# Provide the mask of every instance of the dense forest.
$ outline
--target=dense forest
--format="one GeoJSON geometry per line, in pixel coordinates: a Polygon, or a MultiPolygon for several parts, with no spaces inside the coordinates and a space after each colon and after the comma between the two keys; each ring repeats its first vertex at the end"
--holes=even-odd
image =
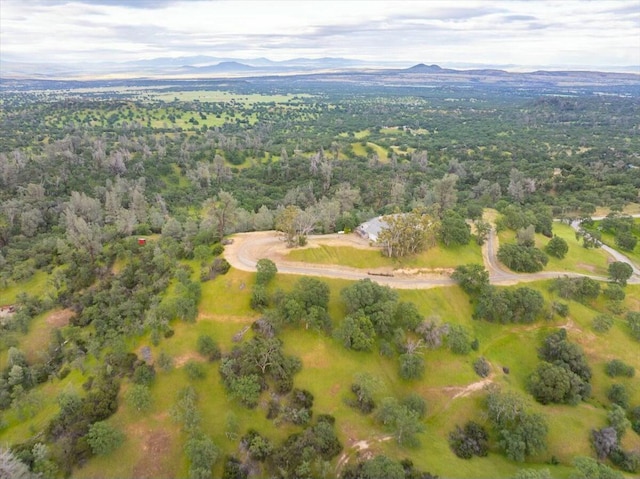
{"type": "Polygon", "coordinates": [[[634,378],[640,329],[640,288],[627,282],[634,272],[626,262],[607,262],[598,246],[608,244],[638,263],[640,224],[626,211],[640,200],[640,97],[633,92],[444,87],[385,87],[303,80],[259,79],[185,82],[4,84],[0,95],[0,468],[18,477],[283,477],[405,478],[456,477],[620,477],[640,471],[640,388],[634,378]],[[258,260],[256,274],[233,269],[223,254],[236,233],[278,230],[290,247],[305,246],[310,234],[346,233],[380,214],[388,220],[383,252],[393,265],[436,249],[461,260],[445,265],[457,285],[402,293],[370,280],[344,281],[281,274],[272,260],[258,260]],[[514,272],[566,269],[562,259],[573,251],[577,271],[608,276],[609,282],[575,276],[506,287],[491,285],[480,251],[494,225],[502,242],[497,259],[514,272]],[[461,395],[462,407],[443,402],[442,390],[488,379],[475,395],[461,395]],[[582,438],[571,448],[553,422],[582,438]],[[345,381],[331,394],[333,374],[345,381]],[[567,223],[582,221],[575,238],[567,223]]]}

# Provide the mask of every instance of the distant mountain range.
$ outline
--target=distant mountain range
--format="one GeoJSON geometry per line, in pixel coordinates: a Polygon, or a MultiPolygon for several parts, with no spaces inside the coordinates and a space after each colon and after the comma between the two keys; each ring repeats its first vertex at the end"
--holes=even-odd
{"type": "Polygon", "coordinates": [[[387,68],[407,66],[403,63],[393,62],[368,62],[339,58],[299,58],[283,61],[274,61],[264,58],[248,59],[227,58],[206,56],[174,57],[168,57],[118,63],[106,62],[69,64],[23,63],[0,60],[0,78],[22,79],[26,78],[45,79],[134,78],[181,78],[209,76],[213,74],[249,75],[273,75],[320,72],[360,68],[387,68]]]}
{"type": "Polygon", "coordinates": [[[244,59],[207,56],[192,56],[172,58],[159,58],[118,63],[107,62],[64,64],[23,63],[0,60],[0,80],[5,81],[29,79],[38,80],[145,80],[239,78],[299,75],[324,75],[333,81],[354,82],[370,82],[374,84],[392,84],[411,85],[424,82],[427,78],[429,83],[482,84],[517,87],[521,85],[532,86],[591,86],[640,85],[640,67],[619,67],[617,72],[539,70],[528,72],[517,72],[514,65],[487,66],[481,65],[467,65],[465,69],[455,69],[421,63],[408,67],[407,63],[390,61],[371,62],[341,58],[299,58],[283,61],[275,61],[264,58],[244,59]]]}

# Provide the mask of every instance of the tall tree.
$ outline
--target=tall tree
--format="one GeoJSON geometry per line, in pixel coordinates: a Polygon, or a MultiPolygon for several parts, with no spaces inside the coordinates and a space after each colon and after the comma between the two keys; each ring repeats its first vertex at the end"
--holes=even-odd
{"type": "Polygon", "coordinates": [[[218,238],[221,239],[227,234],[233,232],[238,218],[238,201],[228,192],[221,190],[216,198],[208,201],[205,206],[206,213],[213,221],[213,225],[216,231],[218,238]]]}
{"type": "Polygon", "coordinates": [[[429,215],[420,210],[415,210],[409,213],[384,216],[382,219],[386,224],[378,236],[378,243],[382,246],[384,255],[392,257],[401,257],[418,253],[434,245],[439,223],[429,215]]]}

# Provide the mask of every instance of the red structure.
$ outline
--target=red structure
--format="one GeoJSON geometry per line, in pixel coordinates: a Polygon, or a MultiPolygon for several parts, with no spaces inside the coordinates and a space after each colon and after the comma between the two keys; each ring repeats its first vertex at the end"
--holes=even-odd
{"type": "Polygon", "coordinates": [[[144,238],[138,238],[138,244],[142,246],[146,244],[146,239],[144,238]]]}

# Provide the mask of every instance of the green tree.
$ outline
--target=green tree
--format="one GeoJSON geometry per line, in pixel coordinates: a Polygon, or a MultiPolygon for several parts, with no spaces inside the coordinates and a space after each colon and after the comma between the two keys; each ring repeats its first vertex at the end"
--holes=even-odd
{"type": "Polygon", "coordinates": [[[529,388],[535,399],[542,404],[557,403],[563,403],[576,404],[581,400],[582,383],[582,379],[566,368],[542,361],[529,380],[529,388]]]}
{"type": "Polygon", "coordinates": [[[483,427],[479,424],[472,421],[468,421],[463,428],[456,426],[456,429],[449,434],[449,444],[454,453],[459,457],[463,459],[471,459],[474,455],[482,457],[488,455],[488,442],[489,436],[483,427]]]}
{"type": "Polygon", "coordinates": [[[529,273],[541,271],[545,267],[548,262],[548,257],[538,248],[513,244],[502,244],[498,251],[498,259],[504,264],[511,269],[518,272],[527,272],[529,273]]]}
{"type": "Polygon", "coordinates": [[[610,468],[610,467],[604,464],[600,463],[594,459],[589,457],[577,457],[572,461],[577,471],[576,479],[624,479],[623,474],[610,468]]]}
{"type": "Polygon", "coordinates": [[[627,280],[632,276],[633,272],[633,268],[627,262],[616,261],[609,264],[608,271],[609,277],[611,281],[620,285],[624,287],[627,283],[627,280]]]}
{"type": "MultiPolygon", "coordinates": [[[[402,465],[384,456],[379,455],[362,463],[354,477],[365,479],[376,479],[380,478],[393,479],[405,479],[405,472],[402,465]]],[[[345,477],[349,477],[348,471],[345,477]]]]}
{"type": "Polygon", "coordinates": [[[521,462],[528,456],[542,452],[546,447],[546,440],[548,429],[546,422],[541,415],[528,413],[521,397],[511,392],[502,393],[499,388],[491,388],[486,398],[489,418],[498,436],[498,443],[509,459],[521,462]]]}
{"type": "Polygon", "coordinates": [[[432,217],[421,210],[413,210],[412,212],[403,214],[388,215],[381,218],[385,225],[379,233],[377,243],[382,246],[383,254],[390,257],[403,257],[419,253],[427,249],[435,244],[436,233],[439,228],[439,224],[432,217]]]}
{"type": "Polygon", "coordinates": [[[217,360],[221,358],[221,353],[220,348],[216,341],[212,337],[208,335],[202,334],[198,336],[197,343],[197,349],[199,354],[206,357],[209,361],[213,361],[217,360]]]}
{"type": "Polygon", "coordinates": [[[633,338],[640,341],[640,312],[628,312],[626,316],[627,325],[633,338]]]}
{"type": "Polygon", "coordinates": [[[288,247],[299,246],[306,244],[307,235],[311,233],[315,228],[316,219],[310,211],[303,211],[298,207],[293,205],[289,205],[280,212],[276,217],[275,226],[276,230],[281,232],[288,247]]]}
{"type": "Polygon", "coordinates": [[[619,383],[616,383],[611,385],[611,386],[607,392],[607,398],[613,403],[625,409],[629,408],[629,394],[624,385],[619,383]]]}
{"type": "Polygon", "coordinates": [[[400,369],[399,373],[401,378],[407,380],[412,380],[419,379],[423,376],[425,367],[424,363],[424,359],[421,354],[413,353],[408,353],[400,355],[400,369]]]}
{"type": "Polygon", "coordinates": [[[489,274],[482,264],[467,264],[463,265],[457,266],[451,277],[455,280],[466,293],[473,296],[478,294],[489,285],[489,274]]]}
{"type": "Polygon", "coordinates": [[[215,199],[210,200],[203,206],[209,219],[213,222],[213,226],[216,232],[218,240],[222,239],[225,235],[234,231],[238,218],[238,201],[228,192],[221,190],[215,199]]]}
{"type": "Polygon", "coordinates": [[[360,312],[349,316],[345,317],[341,326],[336,332],[336,334],[346,348],[353,349],[359,351],[368,351],[372,349],[375,339],[375,331],[373,325],[367,316],[360,312]]]}
{"type": "Polygon", "coordinates": [[[275,264],[272,260],[266,258],[262,258],[257,261],[256,268],[256,283],[262,285],[266,285],[270,283],[273,279],[277,273],[277,268],[275,264]]]}
{"type": "Polygon", "coordinates": [[[132,386],[127,395],[127,400],[131,406],[135,409],[140,412],[146,412],[150,410],[152,406],[152,397],[148,386],[136,384],[132,386]]]}
{"type": "Polygon", "coordinates": [[[614,359],[607,362],[605,366],[605,371],[608,376],[613,377],[623,376],[624,377],[633,377],[635,374],[635,369],[633,366],[629,365],[618,359],[614,359]]]}
{"type": "Polygon", "coordinates": [[[464,326],[457,324],[449,324],[449,333],[447,339],[447,343],[450,350],[455,354],[459,354],[463,355],[468,354],[471,350],[471,339],[467,330],[464,326]]]}
{"type": "Polygon", "coordinates": [[[535,229],[534,225],[530,225],[525,228],[520,228],[516,233],[516,240],[518,245],[526,247],[535,247],[535,229]]]}
{"type": "Polygon", "coordinates": [[[608,411],[607,419],[610,426],[615,429],[618,439],[621,439],[624,435],[626,431],[631,425],[630,421],[626,418],[626,411],[622,407],[617,404],[613,404],[609,412],[608,411]]]}
{"type": "Polygon", "coordinates": [[[446,246],[455,245],[467,245],[471,239],[470,228],[463,217],[453,210],[447,210],[442,217],[440,227],[439,238],[446,246]]]}
{"type": "Polygon", "coordinates": [[[109,424],[103,421],[92,423],[86,436],[87,441],[93,452],[98,455],[108,455],[119,447],[123,443],[125,438],[124,434],[109,424]]]}
{"type": "Polygon", "coordinates": [[[475,229],[476,243],[481,246],[486,242],[492,229],[492,225],[488,222],[479,219],[474,221],[475,229]]]}
{"type": "Polygon", "coordinates": [[[556,258],[562,259],[565,257],[569,249],[568,244],[563,238],[554,235],[544,248],[545,252],[551,256],[558,257],[556,258]]]}
{"type": "Polygon", "coordinates": [[[394,398],[389,397],[382,400],[378,411],[375,418],[388,430],[393,434],[399,445],[413,447],[419,445],[417,434],[424,432],[424,426],[420,420],[417,412],[400,403],[394,398]]]}
{"type": "Polygon", "coordinates": [[[219,456],[220,452],[211,439],[203,434],[197,434],[190,437],[186,442],[184,448],[186,455],[190,462],[189,475],[190,479],[209,479],[213,476],[211,469],[219,456]]]}
{"type": "Polygon", "coordinates": [[[616,235],[615,240],[616,245],[620,248],[627,251],[633,251],[637,244],[638,240],[636,236],[632,233],[628,231],[623,231],[616,235]]]}

